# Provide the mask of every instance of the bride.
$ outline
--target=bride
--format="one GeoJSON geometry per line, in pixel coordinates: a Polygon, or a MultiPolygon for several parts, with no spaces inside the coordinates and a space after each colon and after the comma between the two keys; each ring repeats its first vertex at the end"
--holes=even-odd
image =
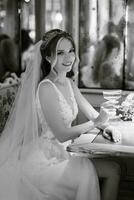
{"type": "MultiPolygon", "coordinates": [[[[72,80],[69,76],[73,75],[73,71],[78,63],[78,59],[74,43],[71,35],[59,29],[55,29],[48,32],[44,35],[42,40],[38,42],[35,46],[33,61],[27,68],[23,78],[21,86],[17,95],[15,103],[9,119],[0,139],[0,200],[75,200],[100,200],[100,194],[97,174],[93,164],[89,159],[71,155],[64,150],[71,140],[76,138],[92,129],[96,127],[110,130],[104,125],[108,118],[105,110],[101,109],[100,114],[85,100],[72,80]],[[85,114],[90,120],[80,125],[70,126],[78,114],[78,106],[82,109],[85,114]]],[[[119,141],[119,136],[112,131],[113,141],[119,141]]],[[[109,135],[104,136],[109,138],[109,135]]]]}

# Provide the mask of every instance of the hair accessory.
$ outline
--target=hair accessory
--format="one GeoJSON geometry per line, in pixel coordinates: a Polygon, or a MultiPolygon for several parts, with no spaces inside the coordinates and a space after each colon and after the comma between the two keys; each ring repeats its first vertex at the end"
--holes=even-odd
{"type": "Polygon", "coordinates": [[[43,47],[41,48],[45,48],[51,40],[57,36],[58,35],[60,35],[64,33],[64,31],[58,29],[54,29],[54,30],[49,31],[46,33],[45,34],[42,39],[43,42],[41,46],[43,47]]]}
{"type": "Polygon", "coordinates": [[[52,30],[51,30],[45,33],[42,39],[43,43],[42,42],[41,48],[44,48],[42,49],[46,48],[46,47],[52,39],[59,35],[60,36],[64,36],[64,37],[68,36],[73,37],[71,35],[62,30],[58,29],[54,29],[52,30]]]}

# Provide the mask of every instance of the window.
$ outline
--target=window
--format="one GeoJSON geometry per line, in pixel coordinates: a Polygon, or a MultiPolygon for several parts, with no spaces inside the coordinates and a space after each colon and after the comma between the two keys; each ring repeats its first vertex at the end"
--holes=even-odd
{"type": "Polygon", "coordinates": [[[47,31],[54,28],[58,28],[65,29],[65,19],[64,15],[65,11],[65,1],[55,0],[49,0],[49,1],[47,0],[46,3],[46,30],[47,31]]]}
{"type": "Polygon", "coordinates": [[[121,89],[134,90],[134,71],[133,67],[134,63],[134,41],[133,37],[134,29],[134,13],[134,1],[128,0],[117,0],[119,1],[111,0],[84,0],[80,1],[79,10],[80,10],[79,25],[79,38],[80,64],[80,73],[79,86],[82,88],[91,88],[114,89],[121,89]]]}
{"type": "Polygon", "coordinates": [[[54,28],[57,28],[68,31],[69,33],[74,34],[74,27],[75,29],[75,30],[79,28],[75,26],[78,20],[78,16],[75,16],[79,13],[78,12],[77,6],[79,1],[73,0],[46,0],[45,3],[45,11],[46,9],[45,16],[45,30],[47,31],[54,28]],[[76,11],[77,9],[77,13],[76,11]]]}
{"type": "Polygon", "coordinates": [[[6,0],[0,0],[0,33],[9,35],[10,37],[15,39],[15,41],[19,41],[18,40],[19,25],[18,20],[19,22],[18,17],[18,6],[17,1],[13,0],[12,1],[8,0],[4,1],[6,0]]]}
{"type": "Polygon", "coordinates": [[[80,62],[78,83],[80,88],[107,89],[113,89],[134,90],[134,42],[133,36],[134,30],[134,1],[132,0],[59,0],[31,0],[29,3],[23,2],[21,22],[21,27],[30,30],[31,37],[36,41],[40,39],[45,31],[47,31],[53,28],[60,28],[69,32],[73,35],[76,44],[79,50],[80,62]]]}
{"type": "Polygon", "coordinates": [[[4,28],[5,24],[4,22],[6,15],[6,6],[4,2],[5,1],[0,0],[0,32],[4,32],[4,28]]]}
{"type": "Polygon", "coordinates": [[[35,33],[35,0],[23,0],[21,3],[21,29],[27,30],[29,32],[29,36],[31,37],[34,42],[35,40],[35,36],[36,38],[35,33]]]}

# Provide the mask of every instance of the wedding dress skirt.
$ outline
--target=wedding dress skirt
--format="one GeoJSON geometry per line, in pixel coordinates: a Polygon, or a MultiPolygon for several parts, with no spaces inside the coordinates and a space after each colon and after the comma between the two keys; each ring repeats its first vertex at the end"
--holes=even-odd
{"type": "MultiPolygon", "coordinates": [[[[42,134],[37,141],[38,145],[32,146],[32,148],[28,147],[30,149],[28,154],[26,158],[19,160],[15,160],[16,156],[11,157],[0,169],[0,200],[76,200],[74,199],[81,200],[87,199],[85,192],[85,190],[88,191],[88,189],[93,187],[91,183],[93,180],[89,178],[91,174],[90,172],[94,172],[93,175],[95,174],[94,168],[91,162],[86,158],[79,157],[77,156],[73,156],[66,152],[65,148],[67,144],[61,144],[54,136],[50,128],[47,124],[41,108],[37,89],[37,106],[40,122],[42,126],[42,131],[46,134],[42,134]],[[77,191],[79,187],[79,194],[77,191]]],[[[73,112],[58,89],[53,83],[48,80],[44,80],[43,82],[47,81],[53,84],[59,98],[59,103],[61,107],[61,114],[63,118],[65,125],[69,127],[72,122],[75,118],[78,112],[77,104],[76,103],[71,86],[70,87],[74,108],[73,112]]],[[[95,177],[92,178],[95,179],[95,177]]]]}
{"type": "Polygon", "coordinates": [[[88,180],[90,172],[92,165],[88,159],[80,157],[72,157],[68,160],[63,161],[56,164],[48,165],[46,164],[46,160],[43,161],[44,155],[41,156],[42,152],[34,152],[36,157],[38,153],[40,157],[36,161],[30,162],[30,161],[22,163],[23,162],[9,162],[4,168],[0,170],[0,199],[3,200],[76,200],[76,191],[79,186],[79,195],[84,199],[85,191],[83,187],[88,188],[92,187],[92,184],[88,180]],[[83,178],[84,180],[84,185],[83,182],[83,178]]]}

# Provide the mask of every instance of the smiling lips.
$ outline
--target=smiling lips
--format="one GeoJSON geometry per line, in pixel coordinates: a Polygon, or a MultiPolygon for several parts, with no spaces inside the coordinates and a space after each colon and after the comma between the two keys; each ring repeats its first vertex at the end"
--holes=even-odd
{"type": "Polygon", "coordinates": [[[71,62],[65,64],[63,63],[64,66],[68,67],[73,63],[71,62]]]}

